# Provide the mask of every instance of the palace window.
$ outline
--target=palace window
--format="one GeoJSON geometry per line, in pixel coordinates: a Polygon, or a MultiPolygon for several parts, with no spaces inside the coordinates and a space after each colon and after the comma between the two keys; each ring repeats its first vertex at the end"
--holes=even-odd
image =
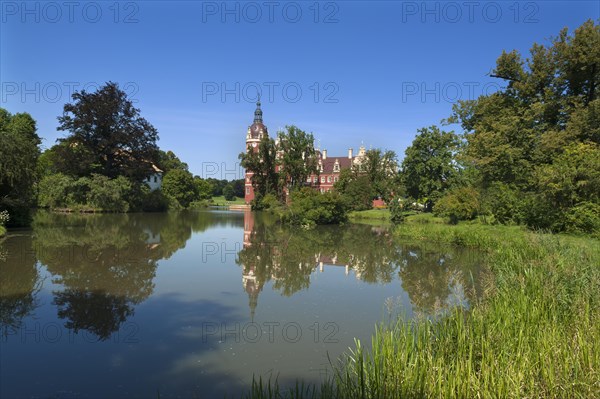
{"type": "Polygon", "coordinates": [[[337,176],[334,177],[334,182],[338,182],[339,181],[339,177],[337,176]]]}
{"type": "Polygon", "coordinates": [[[313,178],[313,183],[317,183],[318,182],[318,178],[316,177],[313,178]]]}
{"type": "Polygon", "coordinates": [[[340,170],[339,164],[335,163],[337,164],[334,164],[334,166],[333,171],[335,172],[339,172],[340,170]]]}
{"type": "Polygon", "coordinates": [[[330,176],[327,177],[327,182],[330,183],[332,182],[332,177],[330,176]]]}
{"type": "Polygon", "coordinates": [[[311,178],[312,177],[308,176],[307,181],[309,184],[311,182],[311,178]]]}
{"type": "Polygon", "coordinates": [[[249,195],[250,193],[250,187],[246,187],[246,194],[249,195]]]}
{"type": "Polygon", "coordinates": [[[323,175],[321,178],[321,183],[325,183],[325,178],[323,175]]]}

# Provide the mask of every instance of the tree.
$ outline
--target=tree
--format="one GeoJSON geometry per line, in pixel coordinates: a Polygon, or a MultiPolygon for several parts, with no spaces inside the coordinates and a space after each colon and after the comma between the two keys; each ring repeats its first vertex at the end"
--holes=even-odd
{"type": "Polygon", "coordinates": [[[360,173],[356,170],[352,169],[343,169],[340,174],[340,178],[334,185],[335,190],[340,193],[348,209],[360,211],[360,210],[372,209],[372,203],[375,193],[373,186],[370,181],[368,176],[360,173]]]}
{"type": "Polygon", "coordinates": [[[207,179],[203,179],[198,176],[194,176],[194,181],[196,194],[198,199],[203,200],[207,200],[212,198],[213,194],[213,186],[207,179]]]}
{"type": "Polygon", "coordinates": [[[181,161],[175,154],[175,153],[169,150],[169,151],[158,150],[158,165],[165,173],[171,170],[177,169],[181,170],[188,171],[188,167],[187,163],[181,161]]]}
{"type": "Polygon", "coordinates": [[[365,159],[360,165],[361,170],[365,173],[372,187],[374,196],[383,198],[384,200],[389,201],[394,189],[397,184],[396,179],[398,175],[398,164],[397,157],[394,151],[388,150],[383,151],[380,149],[369,149],[365,155],[365,159]]]}
{"type": "Polygon", "coordinates": [[[402,166],[403,182],[410,197],[419,200],[425,200],[426,210],[431,211],[433,205],[450,186],[451,180],[458,174],[458,168],[454,156],[459,146],[459,138],[452,132],[441,131],[436,125],[431,127],[419,129],[418,134],[411,145],[406,150],[402,166]]]}
{"type": "Polygon", "coordinates": [[[238,154],[242,166],[248,171],[252,171],[252,184],[256,197],[258,203],[266,194],[270,193],[276,195],[276,197],[281,198],[281,192],[279,182],[279,174],[276,170],[277,160],[277,149],[274,140],[265,135],[261,140],[256,151],[253,147],[249,147],[247,152],[238,154]]]}
{"type": "Polygon", "coordinates": [[[283,180],[283,185],[287,186],[291,191],[304,186],[309,175],[318,173],[318,161],[316,152],[314,148],[314,139],[313,135],[305,132],[293,125],[285,127],[286,131],[282,131],[278,132],[278,136],[279,144],[277,150],[281,152],[279,162],[281,166],[280,171],[280,175],[283,180]]]}
{"type": "Polygon", "coordinates": [[[230,201],[231,201],[235,200],[236,196],[235,198],[234,191],[232,185],[228,184],[228,186],[227,184],[223,190],[223,193],[225,200],[230,201]]]}
{"type": "Polygon", "coordinates": [[[190,203],[196,199],[197,195],[194,179],[191,173],[180,169],[174,169],[165,174],[162,183],[162,189],[165,194],[175,200],[184,208],[188,207],[190,203]]]}
{"type": "Polygon", "coordinates": [[[33,203],[33,190],[37,177],[37,161],[40,153],[39,146],[41,141],[36,132],[36,122],[28,113],[21,113],[12,115],[4,109],[0,108],[0,211],[8,211],[10,215],[9,225],[26,225],[30,223],[29,210],[33,203]]]}
{"type": "Polygon", "coordinates": [[[82,176],[98,173],[113,178],[123,175],[140,181],[152,173],[151,164],[158,162],[158,149],[156,143],[158,139],[158,131],[140,115],[140,110],[135,108],[124,91],[120,90],[116,83],[109,82],[93,93],[89,93],[84,90],[73,94],[73,103],[65,104],[62,116],[58,117],[59,125],[58,130],[70,132],[68,137],[59,140],[58,152],[64,160],[61,172],[69,175],[82,176]]]}

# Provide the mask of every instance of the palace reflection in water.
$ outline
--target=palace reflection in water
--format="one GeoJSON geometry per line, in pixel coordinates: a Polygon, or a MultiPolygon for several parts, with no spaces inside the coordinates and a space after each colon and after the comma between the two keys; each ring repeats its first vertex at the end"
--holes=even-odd
{"type": "Polygon", "coordinates": [[[32,229],[13,232],[0,244],[0,383],[0,396],[51,396],[66,390],[85,396],[142,397],[155,390],[158,380],[163,393],[190,394],[209,392],[219,396],[243,391],[253,375],[264,375],[276,365],[283,383],[287,378],[317,378],[313,371],[327,353],[336,356],[350,346],[355,336],[366,341],[384,314],[435,315],[457,305],[467,307],[481,292],[482,271],[480,255],[469,249],[398,241],[387,227],[352,224],[341,226],[321,226],[311,230],[281,226],[272,215],[248,212],[207,211],[157,214],[95,215],[67,215],[37,212],[32,229]],[[232,326],[236,323],[280,323],[294,321],[306,331],[317,323],[334,322],[340,332],[333,343],[306,339],[294,344],[284,341],[249,343],[238,339],[224,343],[221,335],[204,335],[204,325],[232,326]],[[88,368],[94,363],[94,378],[116,382],[88,388],[87,375],[80,375],[83,355],[88,368]],[[50,358],[53,368],[35,369],[40,355],[50,358]],[[225,254],[206,253],[207,248],[220,248],[225,254]],[[236,256],[228,256],[231,248],[238,248],[236,256]],[[135,331],[135,340],[123,340],[135,331]]]}

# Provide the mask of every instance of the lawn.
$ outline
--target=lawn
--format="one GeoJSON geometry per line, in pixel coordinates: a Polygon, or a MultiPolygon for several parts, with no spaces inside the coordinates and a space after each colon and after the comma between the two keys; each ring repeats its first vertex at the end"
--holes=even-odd
{"type": "Polygon", "coordinates": [[[244,198],[242,198],[236,197],[234,201],[227,201],[224,196],[216,196],[212,198],[213,203],[212,205],[220,206],[237,205],[241,205],[245,204],[245,202],[244,198]]]}

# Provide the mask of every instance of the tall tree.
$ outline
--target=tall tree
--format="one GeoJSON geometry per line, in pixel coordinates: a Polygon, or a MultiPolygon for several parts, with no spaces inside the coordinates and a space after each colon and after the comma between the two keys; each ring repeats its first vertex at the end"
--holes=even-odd
{"type": "Polygon", "coordinates": [[[73,93],[73,103],[65,104],[62,116],[58,117],[59,125],[58,130],[70,132],[68,137],[59,140],[61,153],[68,161],[64,165],[70,170],[61,170],[65,173],[78,176],[83,176],[93,173],[98,173],[112,178],[123,175],[140,180],[152,172],[151,163],[158,163],[157,131],[150,123],[140,116],[140,110],[134,107],[124,91],[120,89],[116,83],[109,82],[93,93],[89,93],[84,90],[73,93]]]}
{"type": "Polygon", "coordinates": [[[442,131],[436,125],[431,127],[419,129],[418,134],[411,145],[406,150],[404,159],[402,163],[402,174],[407,193],[412,198],[425,201],[426,210],[430,211],[435,201],[441,197],[445,190],[449,188],[452,180],[458,173],[458,168],[454,157],[459,145],[459,139],[455,133],[442,131]]]}
{"type": "Polygon", "coordinates": [[[279,142],[278,149],[280,155],[279,162],[281,166],[280,170],[280,174],[284,181],[283,183],[292,191],[297,188],[304,186],[307,179],[311,174],[317,173],[318,169],[318,161],[316,152],[314,148],[314,138],[312,134],[305,132],[293,125],[285,127],[285,131],[278,132],[278,138],[279,142]]]}
{"type": "Polygon", "coordinates": [[[12,115],[4,109],[0,108],[0,211],[6,210],[10,213],[9,225],[25,225],[29,223],[29,209],[33,204],[33,187],[37,178],[37,160],[40,154],[39,145],[41,141],[36,132],[36,122],[28,113],[21,113],[12,115]]]}
{"type": "Polygon", "coordinates": [[[247,152],[238,154],[241,162],[241,166],[248,170],[253,172],[252,181],[252,185],[256,195],[256,199],[259,200],[269,193],[276,195],[279,199],[281,196],[281,192],[279,184],[279,174],[276,170],[277,160],[277,149],[274,140],[265,135],[261,140],[256,150],[252,147],[248,148],[247,152]]]}

